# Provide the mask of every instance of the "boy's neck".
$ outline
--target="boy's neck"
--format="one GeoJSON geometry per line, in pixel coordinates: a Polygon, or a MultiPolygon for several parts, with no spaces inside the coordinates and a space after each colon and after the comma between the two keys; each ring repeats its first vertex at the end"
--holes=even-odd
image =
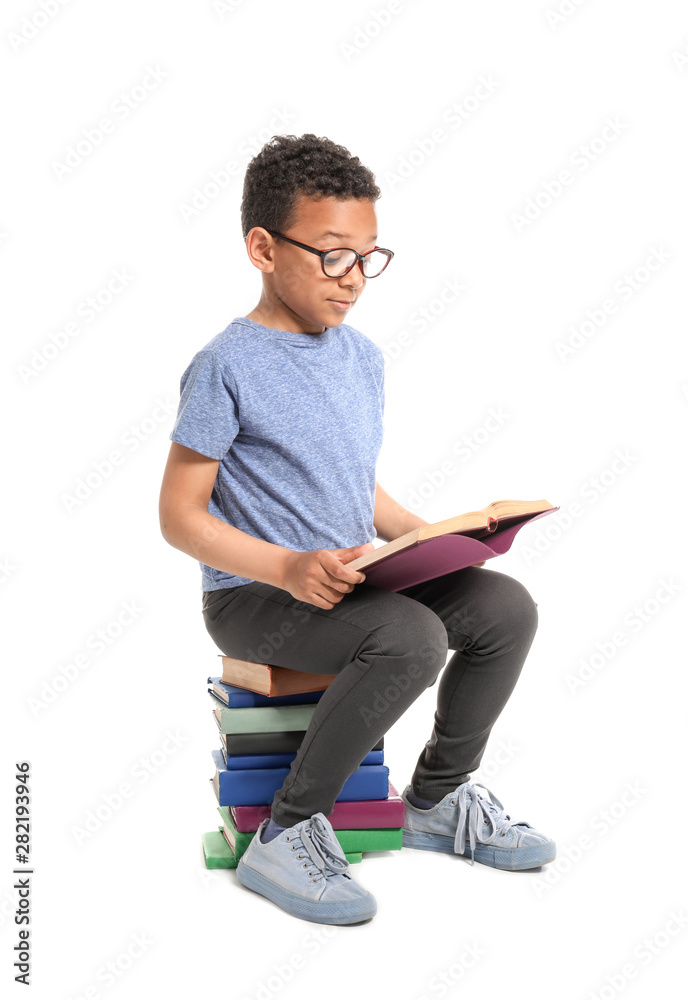
{"type": "Polygon", "coordinates": [[[290,332],[294,332],[318,335],[326,331],[327,327],[323,326],[319,329],[304,329],[304,324],[299,321],[297,317],[292,318],[276,310],[267,310],[259,305],[250,312],[246,314],[246,318],[269,328],[290,332]]]}

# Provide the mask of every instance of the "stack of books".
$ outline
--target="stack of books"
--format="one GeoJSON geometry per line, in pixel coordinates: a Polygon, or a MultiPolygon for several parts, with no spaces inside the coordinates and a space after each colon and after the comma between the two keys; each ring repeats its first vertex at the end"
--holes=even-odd
{"type": "MultiPolygon", "coordinates": [[[[206,868],[235,868],[263,819],[270,816],[273,798],[288,774],[317,704],[327,687],[338,675],[316,674],[270,665],[238,660],[220,654],[222,662],[222,675],[208,677],[208,692],[212,701],[213,717],[219,731],[220,748],[211,752],[216,771],[211,778],[222,822],[217,829],[203,835],[202,840],[206,868]]],[[[363,852],[401,849],[404,814],[403,801],[389,779],[389,769],[384,763],[384,741],[383,737],[347,779],[328,817],[343,851],[351,864],[361,861],[363,852]]]]}

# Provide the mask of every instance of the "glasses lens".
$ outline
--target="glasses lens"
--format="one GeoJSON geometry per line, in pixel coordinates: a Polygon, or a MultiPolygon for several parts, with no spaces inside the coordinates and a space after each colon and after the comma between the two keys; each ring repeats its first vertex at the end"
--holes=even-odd
{"type": "Polygon", "coordinates": [[[391,258],[389,254],[380,250],[376,250],[368,254],[362,261],[364,277],[375,277],[383,271],[391,258]]]}
{"type": "Polygon", "coordinates": [[[337,277],[341,276],[348,271],[357,258],[351,250],[339,248],[331,251],[323,260],[325,273],[331,277],[337,277]]]}

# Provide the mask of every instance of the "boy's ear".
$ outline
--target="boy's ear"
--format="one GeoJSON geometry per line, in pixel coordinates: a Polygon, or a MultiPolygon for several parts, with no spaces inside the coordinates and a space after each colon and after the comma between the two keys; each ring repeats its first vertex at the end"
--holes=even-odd
{"type": "Polygon", "coordinates": [[[267,273],[274,271],[274,260],[273,253],[274,241],[270,234],[264,229],[260,227],[253,227],[244,238],[246,246],[247,253],[252,264],[259,269],[267,273]]]}

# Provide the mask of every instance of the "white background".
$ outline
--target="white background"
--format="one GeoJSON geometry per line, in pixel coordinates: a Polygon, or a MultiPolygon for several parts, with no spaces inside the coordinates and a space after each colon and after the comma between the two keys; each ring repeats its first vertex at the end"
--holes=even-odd
{"type": "MultiPolygon", "coordinates": [[[[4,289],[2,610],[4,617],[2,823],[0,897],[3,979],[13,977],[16,893],[13,887],[13,762],[32,761],[32,996],[40,998],[186,996],[251,998],[361,995],[568,998],[673,996],[683,933],[685,830],[685,545],[682,518],[688,385],[685,293],[688,17],[679,0],[569,2],[507,2],[232,2],[48,3],[11,1],[2,7],[3,170],[0,259],[4,289]],[[326,928],[291,917],[237,883],[235,871],[205,871],[200,836],[220,822],[209,780],[217,737],[205,688],[219,652],[203,628],[199,566],[161,538],[156,505],[183,371],[199,347],[256,304],[261,286],[244,253],[239,214],[243,170],[263,142],[276,132],[327,135],[361,157],[379,179],[379,242],[397,253],[386,275],[369,285],[350,322],[381,346],[387,356],[385,436],[377,477],[390,494],[432,522],[501,498],[547,499],[562,510],[527,528],[494,567],[522,580],[538,603],[540,626],[518,686],[492,733],[481,775],[515,819],[526,819],[556,839],[559,859],[541,872],[507,873],[411,849],[368,856],[351,871],[378,899],[377,917],[360,927],[326,928]],[[232,160],[239,171],[186,220],[183,211],[232,160]],[[68,151],[109,116],[114,128],[70,162],[68,151]],[[98,293],[110,300],[87,322],[83,302],[98,293]],[[438,298],[450,278],[465,288],[452,303],[438,298]],[[129,276],[116,295],[103,293],[116,270],[129,276]],[[122,118],[122,94],[144,98],[122,118]],[[96,630],[109,628],[107,646],[93,648],[96,630]],[[456,450],[466,436],[475,445],[466,461],[456,450]],[[580,346],[561,354],[575,327],[580,346]]],[[[401,792],[431,729],[436,688],[431,688],[385,736],[385,760],[401,792]]]]}

